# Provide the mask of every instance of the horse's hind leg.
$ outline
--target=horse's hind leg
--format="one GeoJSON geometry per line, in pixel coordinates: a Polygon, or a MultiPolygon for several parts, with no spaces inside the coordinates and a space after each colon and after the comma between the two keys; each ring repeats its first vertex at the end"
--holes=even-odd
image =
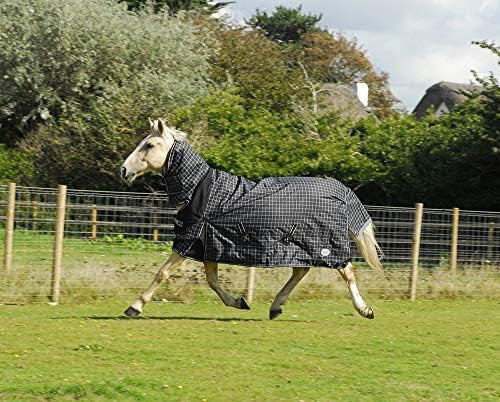
{"type": "Polygon", "coordinates": [[[143,306],[150,301],[156,289],[162,281],[168,279],[171,269],[174,268],[180,264],[186,259],[174,251],[162,267],[155,276],[155,278],[147,290],[139,296],[139,298],[123,313],[130,317],[135,317],[139,315],[142,311],[143,306]]]}
{"type": "Polygon", "coordinates": [[[338,269],[339,273],[346,282],[350,293],[353,305],[358,313],[362,316],[369,319],[374,319],[374,312],[372,307],[367,305],[366,304],[360,294],[357,287],[353,270],[353,266],[350,262],[345,268],[338,269]]]}
{"type": "Polygon", "coordinates": [[[272,320],[278,317],[282,312],[281,306],[285,303],[289,295],[304,276],[308,273],[310,268],[306,267],[307,268],[293,268],[293,272],[290,279],[278,293],[270,308],[270,313],[269,317],[272,320]]]}
{"type": "Polygon", "coordinates": [[[207,281],[210,287],[215,291],[222,301],[226,306],[230,306],[239,309],[244,309],[249,310],[250,308],[244,298],[242,297],[235,298],[223,290],[219,283],[218,270],[218,264],[214,262],[205,262],[204,264],[207,281]]]}

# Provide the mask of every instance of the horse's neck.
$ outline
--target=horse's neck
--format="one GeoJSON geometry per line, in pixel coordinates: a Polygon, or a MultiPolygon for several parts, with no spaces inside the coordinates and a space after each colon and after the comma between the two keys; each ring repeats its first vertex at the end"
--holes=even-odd
{"type": "Polygon", "coordinates": [[[164,178],[167,191],[172,203],[181,207],[189,201],[196,187],[209,170],[209,166],[203,158],[195,152],[193,148],[188,144],[184,142],[180,142],[176,141],[168,158],[166,172],[164,172],[164,178]]]}

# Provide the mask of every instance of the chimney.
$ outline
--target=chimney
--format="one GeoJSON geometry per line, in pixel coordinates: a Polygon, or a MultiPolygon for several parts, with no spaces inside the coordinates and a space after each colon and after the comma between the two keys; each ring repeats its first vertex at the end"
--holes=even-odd
{"type": "Polygon", "coordinates": [[[363,82],[356,82],[353,84],[353,88],[360,102],[366,107],[368,107],[368,95],[369,89],[367,84],[363,82]]]}

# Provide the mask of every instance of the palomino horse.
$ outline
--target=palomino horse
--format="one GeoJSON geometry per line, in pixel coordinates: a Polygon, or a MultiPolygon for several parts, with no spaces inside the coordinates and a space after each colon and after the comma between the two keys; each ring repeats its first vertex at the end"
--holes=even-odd
{"type": "Polygon", "coordinates": [[[126,159],[121,168],[121,178],[129,184],[145,173],[155,173],[163,176],[170,203],[178,209],[174,223],[175,236],[172,255],[158,272],[149,288],[124,312],[128,316],[138,316],[146,303],[150,301],[158,285],[169,277],[170,271],[189,258],[203,262],[208,283],[225,305],[241,309],[250,309],[243,297],[233,297],[221,288],[218,277],[218,263],[249,266],[276,267],[288,266],[294,268],[291,278],[278,293],[270,308],[270,318],[274,319],[282,313],[281,307],[294,288],[313,266],[335,268],[346,282],[355,308],[362,317],[373,319],[373,309],[365,303],[358,290],[350,258],[349,237],[350,233],[362,256],[373,269],[382,270],[379,260],[380,250],[374,236],[372,222],[362,204],[352,191],[334,179],[293,177],[273,178],[254,181],[211,168],[185,141],[187,135],[168,126],[161,119],[150,122],[151,132],[126,159]]]}

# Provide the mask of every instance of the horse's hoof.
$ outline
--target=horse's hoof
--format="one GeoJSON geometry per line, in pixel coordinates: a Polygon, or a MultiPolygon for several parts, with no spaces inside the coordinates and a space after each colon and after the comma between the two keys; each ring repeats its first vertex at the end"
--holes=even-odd
{"type": "Polygon", "coordinates": [[[372,307],[369,307],[366,317],[366,318],[370,319],[374,319],[374,311],[372,307]]]}
{"type": "Polygon", "coordinates": [[[136,317],[140,315],[141,313],[140,311],[136,309],[131,306],[127,308],[128,309],[124,311],[124,314],[129,317],[136,317]]]}
{"type": "Polygon", "coordinates": [[[239,297],[241,298],[238,298],[239,304],[239,309],[248,310],[250,310],[250,306],[249,306],[246,301],[243,297],[239,297]]]}
{"type": "Polygon", "coordinates": [[[280,308],[275,310],[270,310],[269,317],[272,321],[273,320],[278,317],[278,316],[282,314],[282,309],[280,308]]]}

